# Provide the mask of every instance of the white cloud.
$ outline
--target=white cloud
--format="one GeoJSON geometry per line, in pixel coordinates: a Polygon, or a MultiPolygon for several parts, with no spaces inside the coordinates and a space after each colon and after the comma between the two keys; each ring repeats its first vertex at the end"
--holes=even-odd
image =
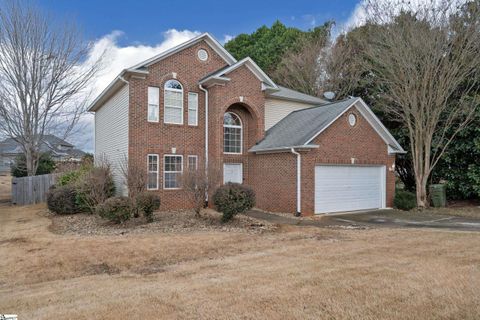
{"type": "MultiPolygon", "coordinates": [[[[190,39],[200,34],[198,31],[169,29],[163,33],[164,39],[163,41],[152,46],[148,45],[134,45],[122,46],[118,44],[118,39],[125,34],[121,31],[116,30],[94,42],[85,65],[91,63],[96,60],[104,53],[103,67],[101,71],[88,89],[91,93],[92,99],[99,95],[123,69],[133,66],[143,61],[190,39]]],[[[89,152],[93,151],[93,115],[85,115],[82,119],[79,125],[81,129],[69,139],[80,148],[89,152]]],[[[226,39],[232,36],[225,36],[226,39]]]]}
{"type": "Polygon", "coordinates": [[[228,42],[234,38],[235,37],[227,34],[223,36],[225,37],[224,38],[222,42],[220,43],[224,44],[228,42]]]}
{"type": "Polygon", "coordinates": [[[118,40],[124,33],[120,31],[115,31],[96,41],[92,48],[90,55],[97,58],[102,52],[105,52],[104,68],[100,73],[93,85],[92,89],[96,96],[124,69],[135,65],[143,61],[201,34],[197,31],[171,29],[163,33],[164,37],[163,41],[153,46],[145,45],[132,45],[123,47],[118,44],[118,40]]]}

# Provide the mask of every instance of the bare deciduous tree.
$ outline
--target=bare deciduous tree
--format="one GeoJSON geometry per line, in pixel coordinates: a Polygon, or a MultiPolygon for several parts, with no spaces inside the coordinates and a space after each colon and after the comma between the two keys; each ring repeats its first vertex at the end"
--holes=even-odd
{"type": "Polygon", "coordinates": [[[89,57],[90,45],[83,41],[78,29],[71,23],[58,24],[50,17],[28,2],[10,0],[3,3],[0,9],[0,135],[10,137],[19,143],[25,154],[28,175],[34,175],[38,166],[39,148],[44,134],[54,133],[65,137],[76,124],[84,109],[87,98],[86,86],[92,79],[99,69],[101,57],[89,57]]]}
{"type": "Polygon", "coordinates": [[[220,177],[220,170],[215,166],[212,163],[207,170],[208,171],[198,169],[188,168],[182,175],[182,187],[186,192],[194,208],[195,214],[196,217],[200,216],[201,209],[204,208],[207,193],[211,190],[211,188],[217,185],[220,177]]]}
{"type": "Polygon", "coordinates": [[[127,155],[124,156],[120,164],[120,168],[124,181],[124,183],[127,188],[129,197],[134,198],[141,192],[145,191],[147,183],[147,174],[146,169],[141,167],[134,163],[129,163],[127,155]]]}
{"type": "Polygon", "coordinates": [[[325,76],[324,69],[325,58],[328,52],[328,45],[331,24],[327,24],[320,32],[316,32],[308,36],[305,36],[299,40],[295,50],[287,51],[283,57],[280,63],[276,68],[272,76],[276,82],[287,87],[315,96],[320,94],[321,84],[325,76]]]}
{"type": "Polygon", "coordinates": [[[380,94],[384,102],[384,110],[395,120],[399,122],[407,128],[411,145],[411,153],[416,183],[417,203],[418,207],[428,207],[427,182],[432,171],[456,135],[470,123],[479,104],[479,97],[473,93],[479,92],[480,44],[480,2],[477,0],[459,7],[454,0],[437,1],[431,0],[422,5],[413,7],[410,1],[385,2],[371,1],[366,4],[367,25],[377,26],[374,32],[368,32],[367,43],[362,53],[362,60],[367,70],[371,70],[376,80],[385,90],[380,94]]]}

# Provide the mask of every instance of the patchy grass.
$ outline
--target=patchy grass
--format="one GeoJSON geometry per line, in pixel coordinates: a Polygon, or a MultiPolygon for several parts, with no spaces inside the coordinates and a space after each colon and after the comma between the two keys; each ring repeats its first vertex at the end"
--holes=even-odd
{"type": "Polygon", "coordinates": [[[52,220],[44,214],[43,206],[0,207],[0,312],[17,313],[21,319],[173,319],[343,319],[478,319],[480,315],[480,233],[408,229],[339,230],[283,226],[275,232],[254,233],[213,230],[182,232],[156,232],[88,235],[69,232],[60,234],[49,231],[52,220]]]}

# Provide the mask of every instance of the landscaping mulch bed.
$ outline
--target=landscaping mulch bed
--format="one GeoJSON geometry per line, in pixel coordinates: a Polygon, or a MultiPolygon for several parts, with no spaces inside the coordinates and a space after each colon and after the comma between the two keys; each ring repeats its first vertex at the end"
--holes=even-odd
{"type": "Polygon", "coordinates": [[[154,212],[154,222],[148,224],[143,217],[134,218],[122,224],[115,224],[105,220],[96,215],[83,213],[68,215],[56,215],[46,211],[45,215],[51,219],[52,223],[49,228],[52,232],[59,234],[98,235],[114,235],[133,234],[162,232],[163,233],[176,232],[174,233],[212,231],[228,232],[251,233],[259,233],[270,232],[276,230],[277,226],[273,224],[242,215],[238,215],[232,220],[226,223],[222,223],[221,218],[221,214],[213,210],[208,209],[202,211],[201,217],[195,217],[193,211],[189,210],[164,211],[154,212]]]}

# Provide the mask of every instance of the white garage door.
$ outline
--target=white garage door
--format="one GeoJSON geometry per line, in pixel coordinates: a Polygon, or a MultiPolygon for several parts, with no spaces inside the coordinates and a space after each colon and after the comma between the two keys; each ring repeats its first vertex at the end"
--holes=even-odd
{"type": "Polygon", "coordinates": [[[385,208],[385,166],[315,166],[315,213],[326,213],[370,209],[385,208]]]}

